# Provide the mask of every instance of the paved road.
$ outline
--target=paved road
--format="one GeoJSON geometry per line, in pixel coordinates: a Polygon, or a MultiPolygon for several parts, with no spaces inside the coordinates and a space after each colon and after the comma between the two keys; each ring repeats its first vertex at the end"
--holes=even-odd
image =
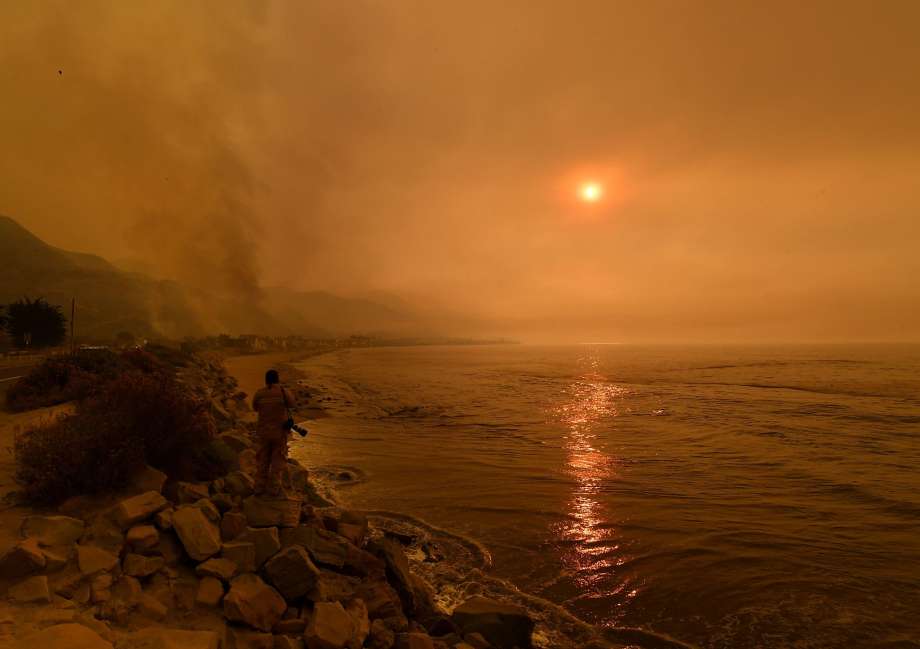
{"type": "Polygon", "coordinates": [[[4,367],[0,368],[0,395],[4,394],[9,387],[14,384],[16,379],[28,373],[35,365],[31,364],[32,365],[22,365],[10,367],[4,367]]]}

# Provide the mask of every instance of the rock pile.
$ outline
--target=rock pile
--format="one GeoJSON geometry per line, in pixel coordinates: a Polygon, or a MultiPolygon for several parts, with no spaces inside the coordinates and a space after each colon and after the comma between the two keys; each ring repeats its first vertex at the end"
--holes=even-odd
{"type": "Polygon", "coordinates": [[[436,607],[429,587],[412,572],[400,542],[379,536],[360,513],[342,510],[317,497],[304,467],[291,463],[292,483],[301,487],[294,495],[271,499],[252,495],[252,477],[246,469],[252,443],[248,432],[237,428],[221,435],[219,442],[233,453],[235,468],[225,477],[208,484],[166,484],[165,476],[148,467],[135,483],[155,487],[78,517],[56,515],[27,517],[21,528],[22,540],[0,557],[0,576],[16,616],[36,620],[33,634],[16,638],[21,647],[113,649],[361,649],[530,649],[533,623],[522,609],[478,597],[466,602],[450,614],[436,607]]]}

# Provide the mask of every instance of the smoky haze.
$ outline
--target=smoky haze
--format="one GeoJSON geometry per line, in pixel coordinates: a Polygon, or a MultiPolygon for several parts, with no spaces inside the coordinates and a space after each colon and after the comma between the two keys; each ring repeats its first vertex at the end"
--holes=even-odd
{"type": "Polygon", "coordinates": [[[276,286],[403,301],[447,333],[504,335],[539,341],[920,340],[919,158],[920,116],[920,4],[913,2],[414,2],[163,2],[10,2],[0,6],[0,209],[54,245],[93,252],[205,290],[247,295],[257,309],[261,287],[276,286]],[[591,205],[577,199],[580,182],[600,182],[603,198],[591,205]]]}

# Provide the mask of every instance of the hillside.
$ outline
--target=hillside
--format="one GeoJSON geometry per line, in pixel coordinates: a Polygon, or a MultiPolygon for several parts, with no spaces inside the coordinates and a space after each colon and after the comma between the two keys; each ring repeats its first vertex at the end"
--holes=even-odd
{"type": "Polygon", "coordinates": [[[155,279],[141,273],[123,271],[99,256],[64,250],[50,246],[9,217],[0,217],[0,305],[25,296],[42,297],[69,310],[71,298],[77,298],[77,324],[80,337],[87,339],[105,339],[125,330],[140,336],[164,336],[172,338],[217,333],[294,334],[324,337],[357,333],[411,335],[419,332],[417,321],[409,312],[367,300],[345,298],[321,291],[301,292],[283,288],[265,289],[256,304],[233,294],[221,295],[193,290],[172,281],[155,279]]]}

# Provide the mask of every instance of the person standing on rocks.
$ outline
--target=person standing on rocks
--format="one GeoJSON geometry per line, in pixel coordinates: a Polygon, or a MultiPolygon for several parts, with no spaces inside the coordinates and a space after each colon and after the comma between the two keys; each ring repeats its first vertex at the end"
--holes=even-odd
{"type": "Polygon", "coordinates": [[[278,372],[273,369],[266,371],[265,380],[266,386],[255,393],[252,404],[254,411],[258,414],[257,435],[259,443],[257,454],[257,469],[255,481],[255,490],[257,494],[280,495],[282,488],[282,478],[287,462],[289,428],[286,424],[290,418],[289,411],[294,402],[287,390],[281,386],[278,372]]]}

